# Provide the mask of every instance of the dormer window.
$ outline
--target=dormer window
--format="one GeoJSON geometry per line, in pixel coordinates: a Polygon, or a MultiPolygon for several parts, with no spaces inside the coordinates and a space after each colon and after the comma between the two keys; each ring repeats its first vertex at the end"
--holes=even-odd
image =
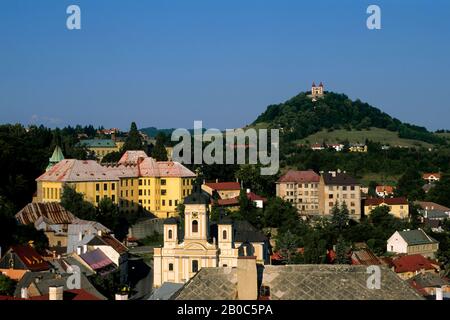
{"type": "Polygon", "coordinates": [[[192,223],[192,231],[193,233],[197,233],[198,231],[198,222],[197,220],[193,220],[192,223]]]}

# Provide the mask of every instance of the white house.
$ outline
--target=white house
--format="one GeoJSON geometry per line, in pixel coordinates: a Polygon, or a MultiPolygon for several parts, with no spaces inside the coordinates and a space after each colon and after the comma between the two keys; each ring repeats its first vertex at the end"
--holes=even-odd
{"type": "Polygon", "coordinates": [[[434,258],[439,246],[439,242],[426,234],[421,228],[416,230],[411,230],[397,231],[388,239],[387,244],[387,252],[399,254],[404,254],[409,255],[420,254],[426,257],[434,258]]]}

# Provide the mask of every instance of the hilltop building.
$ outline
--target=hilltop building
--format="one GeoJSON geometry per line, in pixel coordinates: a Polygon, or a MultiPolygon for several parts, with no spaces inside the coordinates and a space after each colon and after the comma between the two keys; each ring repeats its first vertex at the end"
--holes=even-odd
{"type": "Polygon", "coordinates": [[[167,282],[174,283],[184,283],[190,280],[201,268],[222,266],[237,267],[238,257],[256,256],[257,262],[263,264],[268,260],[268,246],[266,237],[246,221],[233,221],[226,219],[222,219],[217,223],[209,223],[209,211],[210,197],[201,191],[200,185],[196,185],[193,193],[184,199],[185,211],[184,232],[180,231],[176,219],[167,219],[164,225],[164,247],[154,249],[154,286],[159,287],[167,282]]]}
{"type": "Polygon", "coordinates": [[[86,147],[90,151],[94,154],[97,159],[101,161],[103,157],[110,153],[115,152],[120,152],[124,142],[116,141],[112,139],[88,139],[86,140],[81,140],[78,145],[86,147]]]}
{"type": "Polygon", "coordinates": [[[396,217],[402,219],[408,218],[409,214],[409,204],[407,199],[403,197],[399,197],[397,198],[369,198],[364,201],[364,215],[367,216],[371,214],[371,211],[378,207],[382,206],[386,206],[389,208],[389,212],[396,217]]]}
{"type": "Polygon", "coordinates": [[[323,97],[324,93],[324,86],[322,82],[317,86],[316,85],[314,81],[312,84],[311,91],[311,95],[313,99],[314,100],[318,98],[319,98],[323,97]]]}
{"type": "Polygon", "coordinates": [[[135,212],[141,207],[159,217],[164,218],[176,215],[177,205],[181,203],[183,198],[189,195],[192,189],[192,182],[195,174],[180,163],[171,161],[159,162],[148,156],[142,151],[127,151],[117,164],[104,166],[92,160],[84,160],[66,159],[61,161],[35,180],[37,184],[37,191],[36,202],[60,202],[64,185],[68,185],[84,195],[85,200],[97,205],[104,198],[109,198],[118,205],[123,212],[135,212]]]}

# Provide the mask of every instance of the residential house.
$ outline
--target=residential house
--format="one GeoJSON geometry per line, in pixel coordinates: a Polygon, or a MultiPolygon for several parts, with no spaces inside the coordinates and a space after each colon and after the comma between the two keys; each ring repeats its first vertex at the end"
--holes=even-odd
{"type": "Polygon", "coordinates": [[[413,277],[408,280],[409,284],[422,294],[425,297],[429,299],[434,299],[438,300],[443,299],[444,295],[448,297],[450,293],[450,284],[448,279],[444,277],[439,276],[438,274],[429,272],[420,273],[413,277]],[[438,297],[441,296],[441,298],[438,297]]]}
{"type": "Polygon", "coordinates": [[[0,273],[5,275],[14,280],[19,280],[28,272],[34,272],[47,271],[51,269],[51,265],[30,245],[15,245],[10,248],[0,259],[0,273]]]}
{"type": "Polygon", "coordinates": [[[299,214],[307,216],[312,215],[317,215],[319,212],[319,188],[320,176],[312,170],[304,171],[298,171],[290,170],[279,179],[276,183],[276,195],[281,198],[291,203],[295,207],[296,207],[299,214]]]}
{"type": "Polygon", "coordinates": [[[97,159],[102,160],[105,155],[115,152],[120,152],[121,146],[118,145],[114,140],[110,139],[88,139],[86,140],[81,140],[78,145],[81,146],[85,147],[94,154],[97,159]]]}
{"type": "Polygon", "coordinates": [[[440,181],[441,175],[440,173],[424,173],[422,177],[425,180],[429,183],[434,183],[438,181],[440,181]]]}
{"type": "Polygon", "coordinates": [[[405,282],[400,279],[395,273],[385,266],[380,266],[382,276],[379,290],[371,289],[367,284],[367,266],[333,265],[269,265],[262,267],[258,267],[254,258],[250,257],[239,258],[237,267],[226,267],[204,268],[170,298],[176,300],[420,300],[424,298],[405,282]]]}
{"type": "Polygon", "coordinates": [[[374,209],[381,206],[385,206],[389,208],[389,212],[396,217],[402,219],[408,218],[409,214],[409,204],[406,198],[402,197],[397,198],[371,198],[364,200],[364,215],[369,216],[374,209]]]}
{"type": "Polygon", "coordinates": [[[202,185],[202,190],[203,190],[212,197],[214,197],[215,193],[217,195],[219,199],[232,199],[238,197],[239,197],[241,190],[241,185],[237,182],[217,182],[213,183],[211,182],[207,182],[202,185]]]}
{"type": "Polygon", "coordinates": [[[164,226],[164,243],[162,247],[154,249],[154,287],[160,287],[164,282],[177,283],[185,283],[200,270],[205,267],[230,266],[236,266],[238,256],[256,256],[259,263],[264,264],[268,259],[268,247],[267,238],[246,221],[232,221],[228,219],[222,219],[215,224],[209,222],[209,210],[210,198],[201,191],[199,184],[193,193],[184,200],[185,208],[184,232],[180,232],[176,219],[168,219],[164,226]]]}
{"type": "Polygon", "coordinates": [[[411,278],[421,273],[436,273],[439,271],[439,267],[431,263],[429,259],[420,254],[410,255],[402,256],[397,258],[392,261],[393,265],[393,270],[401,279],[406,280],[411,278]]]}
{"type": "Polygon", "coordinates": [[[68,229],[69,224],[73,223],[77,218],[72,213],[68,211],[57,202],[48,202],[46,203],[31,203],[27,205],[15,215],[16,220],[21,224],[26,225],[32,224],[38,230],[42,230],[49,240],[49,246],[50,250],[60,254],[66,251],[67,247],[68,229]]]}
{"type": "Polygon", "coordinates": [[[387,241],[387,252],[399,254],[413,255],[420,254],[426,257],[434,258],[437,251],[439,247],[439,242],[426,234],[421,228],[416,230],[412,230],[396,231],[387,241]]]}
{"type": "Polygon", "coordinates": [[[349,152],[351,152],[366,153],[368,150],[368,148],[366,144],[357,143],[353,143],[349,145],[349,152]]]}
{"type": "Polygon", "coordinates": [[[422,218],[422,223],[424,223],[427,227],[431,228],[433,232],[443,232],[444,230],[442,227],[446,219],[450,219],[450,208],[431,202],[417,201],[414,203],[420,207],[419,212],[422,218]]]}
{"type": "Polygon", "coordinates": [[[84,195],[85,200],[97,206],[103,198],[110,198],[114,203],[118,204],[121,211],[127,213],[137,211],[139,207],[161,218],[173,216],[177,214],[176,208],[192,190],[192,182],[195,174],[179,163],[170,161],[159,162],[148,156],[142,151],[127,151],[117,164],[104,166],[92,160],[84,160],[66,159],[60,162],[36,179],[37,183],[37,202],[60,202],[64,185],[70,186],[84,195]]]}
{"type": "MultiPolygon", "coordinates": [[[[36,298],[49,295],[51,287],[60,286],[66,291],[72,289],[67,285],[71,283],[70,278],[73,274],[69,273],[38,272],[27,272],[17,284],[14,294],[15,298],[36,298]]],[[[80,276],[80,286],[79,290],[82,290],[90,295],[94,296],[96,300],[107,300],[91,283],[88,279],[85,274],[81,273],[80,276]]]]}
{"type": "Polygon", "coordinates": [[[333,208],[336,204],[340,206],[345,202],[347,206],[352,219],[359,219],[361,215],[361,187],[359,182],[354,178],[344,172],[336,171],[338,172],[332,171],[333,172],[324,173],[320,176],[319,189],[319,214],[327,216],[330,216],[333,208]]]}
{"type": "Polygon", "coordinates": [[[378,197],[384,198],[393,196],[394,194],[394,188],[393,186],[385,185],[379,185],[381,186],[376,186],[376,190],[375,190],[378,197]]]}
{"type": "MultiPolygon", "coordinates": [[[[212,200],[214,204],[220,207],[225,207],[232,211],[240,210],[239,209],[239,200],[240,196],[238,196],[233,198],[223,199],[212,200]]],[[[249,189],[247,189],[246,192],[246,196],[249,201],[257,208],[263,209],[264,205],[267,201],[267,199],[263,197],[256,194],[249,189]]]]}
{"type": "Polygon", "coordinates": [[[351,259],[352,265],[364,265],[368,266],[375,265],[382,265],[383,263],[370,249],[366,247],[367,248],[361,248],[353,250],[352,249],[351,259]]]}

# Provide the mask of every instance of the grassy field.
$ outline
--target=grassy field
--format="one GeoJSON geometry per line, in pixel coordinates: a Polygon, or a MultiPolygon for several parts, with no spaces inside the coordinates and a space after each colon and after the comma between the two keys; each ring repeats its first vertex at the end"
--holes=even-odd
{"type": "Polygon", "coordinates": [[[431,144],[415,140],[398,138],[398,132],[392,132],[385,129],[376,128],[372,128],[369,130],[355,131],[357,130],[348,131],[344,129],[336,130],[329,132],[327,130],[323,130],[307,137],[306,138],[295,142],[299,144],[328,143],[333,143],[340,142],[347,140],[351,143],[364,143],[366,139],[384,144],[388,144],[392,146],[412,147],[416,147],[420,146],[425,147],[432,147],[431,144]]]}

